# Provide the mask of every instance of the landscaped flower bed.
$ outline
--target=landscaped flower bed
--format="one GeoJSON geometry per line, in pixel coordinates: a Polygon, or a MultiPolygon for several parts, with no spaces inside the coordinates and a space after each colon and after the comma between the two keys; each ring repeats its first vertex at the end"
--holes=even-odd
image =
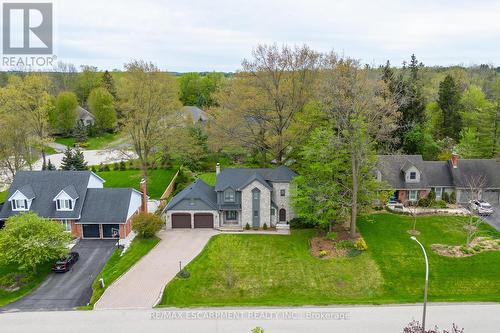
{"type": "Polygon", "coordinates": [[[438,254],[443,256],[452,257],[465,257],[472,256],[479,253],[486,251],[500,251],[500,239],[493,239],[489,237],[477,237],[472,241],[468,247],[464,245],[460,246],[460,245],[455,246],[439,244],[435,244],[431,245],[431,249],[438,254]]]}

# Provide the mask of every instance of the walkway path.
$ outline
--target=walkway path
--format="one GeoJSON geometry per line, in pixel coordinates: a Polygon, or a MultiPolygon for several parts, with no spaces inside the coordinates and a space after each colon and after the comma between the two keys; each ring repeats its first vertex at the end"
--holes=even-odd
{"type": "Polygon", "coordinates": [[[175,230],[162,231],[159,235],[161,239],[160,243],[154,248],[126,273],[106,290],[103,296],[95,305],[96,309],[141,308],[152,308],[159,300],[159,298],[166,284],[176,275],[179,270],[179,260],[184,266],[200,253],[210,238],[218,232],[212,229],[179,229],[175,230]]]}

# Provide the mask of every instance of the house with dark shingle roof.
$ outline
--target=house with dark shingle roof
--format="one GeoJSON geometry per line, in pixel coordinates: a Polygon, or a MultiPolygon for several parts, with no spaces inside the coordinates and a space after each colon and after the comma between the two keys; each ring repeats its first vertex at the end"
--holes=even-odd
{"type": "Polygon", "coordinates": [[[387,184],[395,191],[393,199],[401,203],[416,202],[421,198],[426,197],[431,190],[435,191],[437,200],[441,199],[443,192],[451,193],[455,192],[458,203],[466,203],[471,199],[470,188],[471,179],[480,177],[484,182],[479,190],[480,198],[494,204],[500,204],[500,162],[493,159],[460,159],[458,154],[453,154],[449,161],[424,161],[421,155],[378,155],[376,170],[378,180],[387,184]]]}
{"type": "Polygon", "coordinates": [[[9,189],[7,199],[0,211],[0,221],[5,221],[11,216],[30,211],[46,218],[58,221],[63,225],[66,231],[77,237],[84,238],[125,238],[131,231],[131,220],[133,216],[145,207],[143,203],[147,203],[147,196],[131,188],[103,188],[104,180],[91,171],[18,171],[9,189]]]}
{"type": "Polygon", "coordinates": [[[172,198],[164,210],[167,228],[190,228],[243,229],[248,225],[253,228],[262,228],[265,223],[268,227],[287,228],[289,222],[294,216],[290,203],[290,183],[296,175],[292,170],[285,166],[281,166],[277,168],[227,168],[221,171],[218,163],[216,170],[216,186],[211,186],[199,179],[172,198]]]}

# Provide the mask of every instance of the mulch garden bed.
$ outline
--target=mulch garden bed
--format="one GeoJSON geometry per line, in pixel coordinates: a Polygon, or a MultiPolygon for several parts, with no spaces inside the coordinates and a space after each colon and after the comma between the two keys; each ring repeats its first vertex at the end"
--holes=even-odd
{"type": "Polygon", "coordinates": [[[442,256],[453,257],[465,257],[472,256],[479,253],[486,251],[500,251],[500,239],[493,239],[486,237],[478,237],[471,241],[469,248],[463,245],[459,246],[460,245],[455,246],[439,244],[435,244],[431,245],[431,249],[436,253],[442,256]]]}
{"type": "Polygon", "coordinates": [[[351,249],[349,248],[342,248],[337,246],[341,241],[350,240],[354,243],[360,236],[358,233],[354,239],[350,237],[350,233],[347,229],[342,226],[336,226],[331,230],[337,234],[335,240],[331,240],[326,238],[327,233],[324,231],[319,231],[317,235],[310,240],[310,253],[315,257],[323,259],[328,259],[336,257],[346,257],[351,249]],[[326,255],[320,255],[321,251],[326,251],[326,255]]]}

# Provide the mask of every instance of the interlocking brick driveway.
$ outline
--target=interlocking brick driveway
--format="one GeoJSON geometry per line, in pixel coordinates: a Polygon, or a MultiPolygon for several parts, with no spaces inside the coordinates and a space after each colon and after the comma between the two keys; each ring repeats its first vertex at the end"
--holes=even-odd
{"type": "Polygon", "coordinates": [[[158,245],[154,248],[126,273],[106,290],[103,296],[95,305],[95,309],[141,308],[152,308],[157,302],[165,286],[178,273],[180,260],[184,266],[200,253],[210,238],[218,232],[212,229],[177,229],[175,230],[162,231],[158,234],[161,239],[158,245]]]}

